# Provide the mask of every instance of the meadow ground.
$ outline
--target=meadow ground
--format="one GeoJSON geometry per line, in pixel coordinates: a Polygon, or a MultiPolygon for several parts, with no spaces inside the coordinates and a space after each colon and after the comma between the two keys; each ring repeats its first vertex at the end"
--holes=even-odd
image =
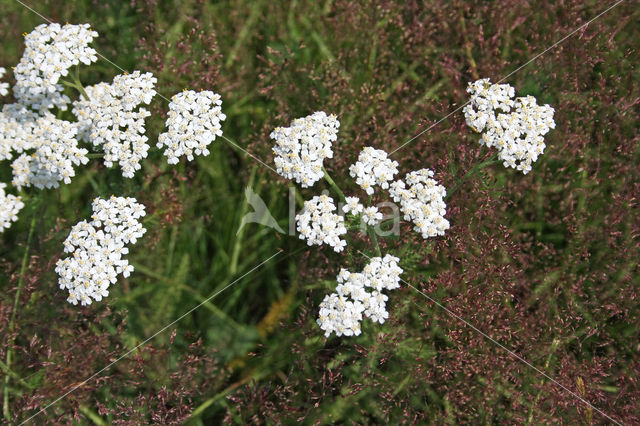
{"type": "MultiPolygon", "coordinates": [[[[225,137],[214,142],[209,156],[171,166],[153,142],[163,129],[168,103],[156,95],[146,129],[153,148],[133,180],[95,161],[79,168],[73,182],[56,190],[25,189],[26,205],[17,222],[0,236],[0,356],[3,417],[7,422],[101,424],[242,423],[495,423],[640,424],[639,218],[640,12],[637,2],[624,0],[586,26],[582,26],[614,3],[595,1],[289,1],[90,1],[43,0],[27,4],[54,22],[89,23],[99,34],[93,46],[120,69],[150,71],[158,78],[157,91],[167,97],[186,88],[212,90],[222,95],[225,137]],[[372,253],[367,235],[356,235],[341,255],[258,224],[239,225],[250,209],[244,192],[250,186],[262,198],[281,227],[288,230],[289,183],[253,157],[273,167],[271,130],[319,110],[336,114],[341,123],[333,159],[324,163],[342,190],[363,194],[346,172],[364,145],[392,151],[411,141],[393,154],[402,174],[428,166],[445,187],[457,189],[447,200],[447,218],[452,224],[445,236],[424,240],[403,222],[399,236],[379,239],[382,251],[400,257],[406,283],[389,296],[390,319],[383,325],[364,322],[362,336],[326,339],[315,322],[319,302],[333,289],[340,266],[358,270],[372,253]],[[111,287],[109,298],[86,307],[72,306],[58,287],[54,268],[71,225],[91,216],[91,199],[111,195],[134,196],[147,207],[146,235],[129,250],[135,273],[111,287]],[[547,149],[527,176],[498,164],[465,174],[492,155],[465,122],[462,111],[447,115],[467,101],[466,84],[484,76],[498,82],[505,75],[519,96],[532,95],[555,108],[556,128],[546,136],[547,149]]],[[[15,0],[0,0],[0,64],[9,70],[21,57],[23,35],[45,21],[15,0]]],[[[121,71],[103,58],[80,73],[84,85],[110,80],[121,71]]],[[[329,187],[322,181],[311,189],[297,189],[296,205],[329,187]]],[[[0,162],[0,182],[11,181],[10,162],[0,162]]],[[[387,198],[378,192],[373,202],[387,198]]]]}

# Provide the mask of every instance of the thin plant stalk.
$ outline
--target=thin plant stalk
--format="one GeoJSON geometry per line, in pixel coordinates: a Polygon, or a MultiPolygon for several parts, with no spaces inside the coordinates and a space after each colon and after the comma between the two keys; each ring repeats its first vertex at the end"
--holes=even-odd
{"type": "Polygon", "coordinates": [[[346,201],[345,195],[328,173],[324,167],[323,165],[322,169],[324,173],[324,177],[327,182],[331,187],[339,196],[341,201],[344,202],[346,201]]]}
{"type": "Polygon", "coordinates": [[[374,245],[378,257],[382,257],[381,250],[379,245],[375,228],[372,226],[367,226],[367,232],[371,240],[374,245]]]}
{"type": "Polygon", "coordinates": [[[90,100],[90,99],[85,90],[81,82],[80,83],[79,72],[79,66],[77,66],[76,65],[75,72],[72,76],[73,80],[76,85],[76,87],[87,101],[90,100]]]}
{"type": "MultiPolygon", "coordinates": [[[[13,309],[8,329],[8,335],[11,336],[15,329],[15,321],[22,288],[24,283],[24,276],[26,269],[32,239],[36,223],[37,213],[34,212],[30,225],[27,241],[22,261],[19,277],[17,290],[15,295],[13,309]]],[[[6,374],[4,379],[3,400],[3,414],[6,420],[9,422],[11,421],[11,415],[9,405],[9,396],[10,374],[6,374]]],[[[7,370],[10,370],[12,361],[14,338],[10,336],[5,363],[7,370]]]]}
{"type": "Polygon", "coordinates": [[[85,90],[79,78],[79,68],[80,67],[76,66],[75,72],[70,74],[72,81],[61,80],[62,83],[67,86],[76,89],[86,100],[90,99],[85,90]]]}

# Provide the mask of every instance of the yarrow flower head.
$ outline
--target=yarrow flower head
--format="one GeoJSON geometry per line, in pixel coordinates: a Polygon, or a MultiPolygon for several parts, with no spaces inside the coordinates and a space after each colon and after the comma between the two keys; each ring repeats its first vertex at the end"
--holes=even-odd
{"type": "Polygon", "coordinates": [[[122,274],[126,279],[134,269],[123,256],[128,253],[127,243],[135,243],[146,231],[138,220],[145,215],[145,208],[133,198],[113,197],[107,200],[98,198],[94,199],[92,221],[83,220],[74,226],[64,243],[64,251],[71,256],[57,261],[56,272],[59,276],[59,288],[69,291],[68,302],[73,304],[90,305],[92,300],[99,301],[108,296],[109,285],[117,283],[117,276],[122,274]]]}
{"type": "Polygon", "coordinates": [[[324,158],[333,158],[332,144],[337,138],[338,129],[340,124],[335,115],[329,115],[321,111],[306,117],[295,119],[289,127],[278,127],[270,134],[270,138],[276,141],[272,151],[277,155],[274,160],[279,174],[288,179],[293,179],[304,188],[312,186],[323,177],[324,173],[322,169],[324,158]]]}
{"type": "Polygon", "coordinates": [[[77,123],[57,119],[48,111],[34,121],[26,120],[22,129],[20,150],[29,149],[35,149],[34,153],[28,156],[25,152],[12,163],[13,175],[12,184],[18,188],[34,186],[39,189],[48,188],[58,188],[60,180],[68,184],[75,175],[74,165],[86,164],[88,160],[86,149],[78,147],[78,143],[75,137],[77,133],[77,123]]]}
{"type": "Polygon", "coordinates": [[[446,211],[446,205],[444,201],[446,194],[445,188],[432,178],[434,174],[430,169],[423,169],[406,174],[405,181],[401,180],[393,182],[390,186],[390,194],[396,202],[400,202],[401,210],[404,214],[405,220],[412,221],[415,225],[414,229],[426,239],[430,237],[443,235],[450,226],[448,220],[444,218],[446,211]]]}
{"type": "Polygon", "coordinates": [[[296,215],[297,229],[300,233],[299,238],[307,241],[308,246],[317,245],[328,244],[337,252],[341,252],[346,245],[346,241],[341,239],[340,236],[346,234],[347,230],[344,224],[344,217],[333,212],[337,210],[332,198],[326,195],[314,196],[310,201],[305,201],[303,210],[300,214],[296,215]]]}
{"type": "Polygon", "coordinates": [[[538,106],[535,98],[531,96],[514,98],[515,94],[514,88],[505,84],[499,85],[490,83],[489,79],[483,79],[469,84],[467,90],[471,96],[470,103],[463,109],[467,123],[474,131],[483,133],[479,141],[483,145],[490,147],[496,147],[499,151],[499,156],[505,167],[511,167],[521,171],[525,174],[532,170],[532,165],[544,151],[545,147],[543,136],[555,127],[554,117],[554,110],[550,105],[538,106]]]}
{"type": "Polygon", "coordinates": [[[18,221],[17,215],[24,206],[24,204],[19,196],[15,196],[11,194],[6,194],[4,189],[8,185],[0,182],[0,232],[2,232],[10,227],[12,222],[18,221]]]}
{"type": "Polygon", "coordinates": [[[120,165],[124,177],[132,178],[135,172],[141,168],[140,161],[147,156],[149,147],[145,133],[145,118],[150,116],[150,112],[143,107],[137,108],[142,104],[149,104],[156,93],[154,88],[157,80],[151,73],[141,74],[139,70],[129,74],[117,75],[111,84],[101,83],[85,88],[88,99],[83,96],[78,100],[74,102],[73,112],[78,119],[80,138],[97,146],[102,146],[105,154],[104,162],[107,167],[111,167],[115,162],[120,165]]]}
{"type": "Polygon", "coordinates": [[[179,161],[179,157],[185,155],[190,162],[194,159],[194,154],[206,156],[210,154],[208,147],[218,136],[222,136],[221,123],[226,117],[221,108],[222,101],[220,95],[208,90],[198,92],[187,90],[173,96],[169,106],[167,122],[168,131],[160,135],[157,145],[158,149],[165,147],[164,155],[168,157],[168,164],[175,164],[179,161]]]}
{"type": "Polygon", "coordinates": [[[379,185],[382,189],[387,189],[394,177],[398,172],[398,162],[388,159],[388,155],[385,151],[366,146],[359,155],[357,162],[350,166],[349,170],[351,177],[355,178],[358,185],[365,190],[367,194],[372,195],[374,192],[374,186],[379,185]]]}
{"type": "Polygon", "coordinates": [[[56,23],[39,25],[30,33],[25,36],[25,50],[19,64],[14,69],[16,84],[13,89],[15,97],[22,103],[36,110],[44,110],[56,107],[65,110],[70,100],[63,92],[63,87],[59,82],[60,78],[66,76],[70,67],[81,63],[88,65],[97,61],[97,52],[92,48],[88,46],[98,34],[90,28],[89,24],[77,25],[67,24],[63,26],[56,23]]]}
{"type": "Polygon", "coordinates": [[[369,318],[373,321],[382,324],[389,316],[386,306],[388,296],[381,291],[386,290],[393,290],[400,287],[400,274],[404,271],[398,266],[399,258],[387,254],[384,258],[372,257],[361,273],[352,273],[345,269],[341,269],[337,277],[338,286],[336,288],[336,292],[326,296],[320,306],[317,322],[321,329],[325,331],[325,336],[329,337],[334,331],[337,336],[356,336],[361,334],[360,324],[364,316],[369,318]]]}
{"type": "MultiPolygon", "coordinates": [[[[0,82],[0,96],[6,96],[8,93],[9,83],[4,82],[0,82]]],[[[0,67],[0,78],[2,78],[6,72],[6,70],[4,67],[0,67]]]]}

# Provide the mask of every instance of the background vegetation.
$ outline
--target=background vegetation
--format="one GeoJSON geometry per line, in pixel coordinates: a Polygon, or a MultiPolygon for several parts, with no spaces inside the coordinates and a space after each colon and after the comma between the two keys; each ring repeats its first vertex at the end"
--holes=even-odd
{"type": "MultiPolygon", "coordinates": [[[[60,190],[28,191],[29,200],[17,223],[0,238],[0,350],[3,402],[12,421],[22,422],[142,342],[141,347],[40,414],[31,422],[99,424],[238,423],[543,423],[596,424],[610,421],[406,285],[390,296],[391,319],[381,327],[365,323],[362,337],[325,339],[315,322],[317,305],[332,287],[340,266],[358,269],[367,261],[357,250],[367,250],[367,236],[359,236],[342,256],[255,224],[237,230],[247,207],[243,190],[249,185],[264,198],[283,229],[288,229],[288,183],[232,144],[219,140],[208,157],[170,167],[155,148],[133,181],[93,161],[60,190]],[[90,199],[111,194],[136,197],[147,206],[146,235],[130,252],[136,272],[113,287],[107,300],[82,308],[69,305],[57,287],[54,266],[71,225],[90,216],[90,199]],[[237,279],[231,287],[145,343],[156,332],[237,279]],[[26,258],[25,251],[32,219],[36,223],[26,258]],[[24,256],[26,260],[21,292],[17,295],[24,256]]],[[[425,242],[404,223],[400,238],[382,240],[383,251],[401,256],[404,279],[621,423],[640,424],[639,286],[639,90],[638,50],[640,10],[634,1],[626,1],[507,79],[521,96],[529,94],[555,107],[557,128],[547,136],[547,150],[527,176],[499,165],[486,168],[463,184],[450,198],[447,216],[453,226],[445,237],[425,242]]],[[[360,193],[345,171],[364,145],[391,151],[466,102],[465,84],[482,76],[498,81],[606,8],[601,1],[289,1],[140,1],[44,0],[28,4],[55,22],[90,23],[99,33],[95,48],[123,69],[151,71],[159,78],[158,91],[167,97],[184,88],[208,88],[223,95],[224,135],[271,166],[270,129],[320,109],[337,114],[341,123],[334,159],[326,165],[344,191],[360,193]]],[[[443,185],[451,189],[469,169],[490,155],[457,112],[394,154],[402,172],[430,167],[443,185]]],[[[44,21],[16,1],[0,0],[0,65],[9,69],[21,58],[23,34],[44,21]]],[[[110,80],[121,71],[104,60],[80,72],[86,85],[110,80]]],[[[148,129],[151,142],[162,129],[167,102],[156,96],[148,129]]],[[[10,181],[9,164],[0,163],[0,180],[10,181]]],[[[321,184],[301,192],[298,202],[320,191],[321,184]]]]}

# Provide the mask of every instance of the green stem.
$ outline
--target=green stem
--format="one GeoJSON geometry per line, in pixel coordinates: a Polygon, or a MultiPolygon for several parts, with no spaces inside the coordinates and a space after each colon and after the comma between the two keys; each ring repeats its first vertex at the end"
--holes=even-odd
{"type": "Polygon", "coordinates": [[[34,386],[29,384],[16,373],[13,371],[9,370],[5,363],[1,360],[0,361],[0,368],[5,374],[9,374],[10,375],[25,388],[32,389],[34,388],[34,386]]]}
{"type": "Polygon", "coordinates": [[[445,200],[447,200],[458,190],[460,186],[470,178],[474,176],[481,170],[485,167],[495,164],[499,163],[501,161],[497,158],[497,154],[486,161],[477,164],[472,168],[456,183],[452,189],[447,191],[447,195],[445,196],[445,200]]]}
{"type": "Polygon", "coordinates": [[[85,90],[79,78],[79,67],[76,67],[75,73],[70,74],[72,81],[60,80],[61,83],[69,87],[71,87],[79,91],[86,100],[90,99],[85,90]]]}
{"type": "Polygon", "coordinates": [[[80,83],[79,72],[79,66],[76,66],[74,75],[72,77],[76,85],[76,89],[80,91],[80,92],[88,102],[89,98],[90,99],[85,90],[81,82],[80,83]]]}
{"type": "Polygon", "coordinates": [[[91,420],[94,424],[102,426],[103,425],[107,425],[107,423],[96,413],[86,406],[82,405],[78,408],[80,412],[81,412],[87,416],[87,418],[91,420]]]}
{"type": "MultiPolygon", "coordinates": [[[[34,212],[30,225],[29,232],[21,266],[17,290],[15,295],[13,309],[8,329],[8,335],[10,336],[14,333],[15,327],[15,321],[22,288],[24,283],[24,276],[27,266],[30,247],[36,223],[37,213],[34,212]]],[[[9,394],[10,374],[7,374],[4,379],[3,402],[3,414],[6,420],[10,423],[11,417],[9,405],[9,394]]],[[[14,344],[14,337],[9,337],[9,339],[5,364],[7,370],[10,371],[11,367],[13,351],[12,348],[14,344]]]]}
{"type": "MultiPolygon", "coordinates": [[[[381,250],[378,242],[377,235],[376,231],[374,226],[371,226],[367,225],[367,232],[369,236],[375,247],[378,257],[381,257],[381,250]]],[[[368,199],[368,206],[371,206],[373,198],[371,194],[368,199]]]]}
{"type": "Polygon", "coordinates": [[[378,257],[381,257],[381,250],[378,241],[376,232],[373,226],[367,226],[367,232],[369,236],[375,247],[376,251],[378,257]]]}
{"type": "Polygon", "coordinates": [[[335,182],[330,176],[327,171],[323,165],[322,169],[324,173],[324,177],[325,179],[335,192],[339,195],[340,199],[342,202],[346,202],[346,199],[344,194],[340,189],[335,182]]]}
{"type": "Polygon", "coordinates": [[[89,153],[85,156],[90,159],[94,159],[103,158],[105,154],[103,153],[89,153]]]}

